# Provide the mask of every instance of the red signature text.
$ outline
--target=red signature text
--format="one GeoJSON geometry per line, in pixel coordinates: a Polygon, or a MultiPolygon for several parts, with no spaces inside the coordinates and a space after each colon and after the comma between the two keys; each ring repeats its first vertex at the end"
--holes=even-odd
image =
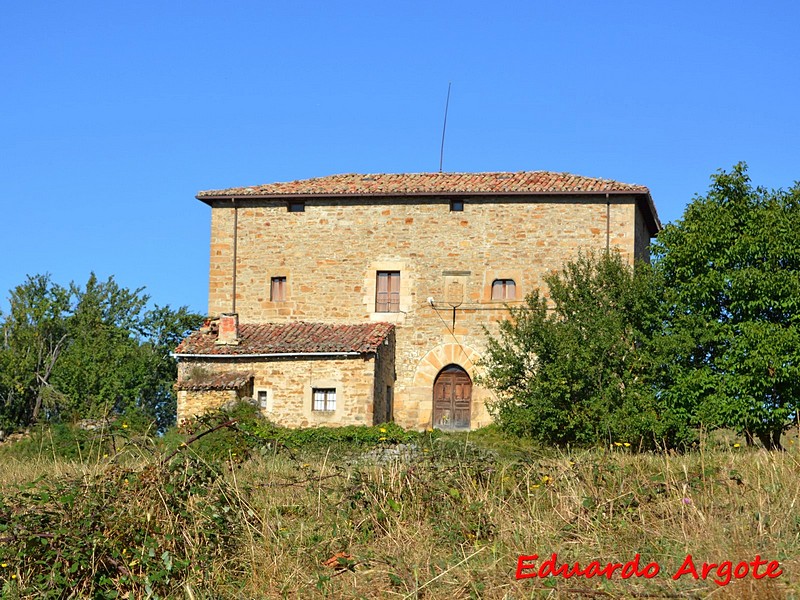
{"type": "MultiPolygon", "coordinates": [[[[517,563],[516,580],[534,578],[557,577],[568,579],[573,577],[584,578],[604,577],[609,580],[613,578],[628,579],[632,577],[650,579],[654,578],[661,570],[659,564],[655,562],[643,564],[638,553],[630,560],[624,563],[591,561],[582,566],[580,562],[570,563],[559,563],[557,553],[552,553],[549,557],[539,562],[539,555],[519,555],[517,563]]],[[[757,554],[753,560],[736,562],[726,560],[719,563],[705,562],[698,566],[689,553],[681,565],[671,577],[674,581],[686,576],[704,580],[710,579],[720,586],[725,586],[735,579],[742,579],[749,576],[756,580],[779,577],[783,572],[778,561],[767,561],[757,554]]]]}

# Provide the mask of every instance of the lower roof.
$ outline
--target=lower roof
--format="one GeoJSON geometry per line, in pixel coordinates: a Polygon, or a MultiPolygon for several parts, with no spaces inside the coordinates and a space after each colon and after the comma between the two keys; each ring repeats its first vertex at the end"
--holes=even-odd
{"type": "Polygon", "coordinates": [[[174,352],[177,357],[218,356],[239,356],[312,355],[365,354],[374,353],[394,330],[394,325],[382,322],[358,324],[330,324],[298,322],[245,324],[239,324],[237,344],[219,344],[218,330],[216,326],[205,327],[191,334],[181,342],[174,352]]]}
{"type": "Polygon", "coordinates": [[[190,379],[180,380],[174,385],[177,390],[196,391],[227,391],[229,390],[238,391],[253,381],[254,375],[252,372],[239,373],[240,372],[226,372],[224,373],[194,374],[190,379]]]}

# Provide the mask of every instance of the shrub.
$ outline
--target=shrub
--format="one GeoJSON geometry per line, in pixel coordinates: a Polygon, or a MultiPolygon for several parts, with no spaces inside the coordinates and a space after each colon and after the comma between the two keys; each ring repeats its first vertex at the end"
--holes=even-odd
{"type": "Polygon", "coordinates": [[[222,479],[220,466],[182,452],[167,462],[152,461],[137,470],[110,464],[93,478],[70,478],[52,481],[39,480],[20,487],[16,492],[0,498],[0,562],[5,566],[0,573],[3,597],[35,593],[37,598],[91,597],[100,598],[135,597],[170,597],[187,585],[202,588],[209,584],[203,564],[216,560],[235,561],[242,528],[247,527],[256,517],[241,499],[241,495],[222,479]]]}

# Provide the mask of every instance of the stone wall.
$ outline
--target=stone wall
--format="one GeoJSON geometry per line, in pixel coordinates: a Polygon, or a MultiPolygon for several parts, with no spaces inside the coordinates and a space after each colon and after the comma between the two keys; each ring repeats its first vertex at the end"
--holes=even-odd
{"type": "MultiPolygon", "coordinates": [[[[185,358],[180,361],[178,377],[180,381],[189,378],[192,370],[253,372],[254,376],[252,394],[257,400],[260,392],[266,392],[265,405],[262,409],[266,417],[278,424],[291,427],[309,427],[325,425],[373,424],[373,396],[376,385],[376,362],[373,356],[357,357],[329,357],[241,359],[203,359],[185,358]],[[336,390],[336,406],[334,411],[312,411],[312,395],[315,388],[336,390]]],[[[185,419],[210,407],[217,407],[235,397],[235,392],[209,392],[179,391],[178,421],[185,419]]],[[[379,355],[379,364],[391,362],[389,358],[379,355]]],[[[385,369],[394,369],[390,363],[385,369]]],[[[380,385],[386,385],[383,379],[380,385]]]]}
{"type": "Polygon", "coordinates": [[[200,415],[207,410],[217,409],[227,403],[237,400],[239,396],[235,390],[179,390],[177,393],[177,419],[179,423],[196,415],[200,415]]]}
{"type": "Polygon", "coordinates": [[[387,338],[384,344],[380,346],[376,356],[375,374],[373,396],[374,400],[372,424],[378,424],[393,420],[393,410],[396,378],[395,365],[395,335],[393,331],[387,338]]]}
{"type": "MultiPolygon", "coordinates": [[[[330,323],[380,321],[396,323],[396,382],[393,389],[395,421],[406,427],[425,428],[431,423],[432,366],[448,361],[461,366],[474,378],[485,343],[484,326],[494,331],[496,321],[506,316],[505,302],[490,299],[494,279],[515,279],[517,305],[530,291],[544,288],[543,277],[576,256],[579,251],[618,249],[629,261],[650,242],[633,196],[591,199],[572,197],[511,197],[465,199],[464,211],[451,211],[448,198],[417,200],[412,198],[308,199],[304,212],[288,212],[284,200],[245,200],[237,210],[236,310],[242,323],[296,320],[330,323]],[[400,271],[400,312],[381,313],[375,311],[376,271],[400,271]],[[270,278],[287,277],[286,301],[270,301],[270,278]]],[[[229,201],[216,203],[212,209],[209,314],[232,311],[234,208],[229,201]]],[[[490,391],[473,387],[473,428],[490,421],[484,404],[492,399],[490,391]]],[[[376,412],[383,410],[383,392],[375,391],[376,412]]],[[[370,422],[371,415],[363,413],[364,422],[370,422]]]]}

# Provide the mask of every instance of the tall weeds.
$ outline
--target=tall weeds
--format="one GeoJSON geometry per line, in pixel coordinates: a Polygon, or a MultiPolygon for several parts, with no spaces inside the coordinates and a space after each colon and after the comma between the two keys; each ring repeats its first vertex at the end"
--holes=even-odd
{"type": "Polygon", "coordinates": [[[306,449],[231,431],[227,457],[219,441],[184,445],[167,461],[168,452],[124,464],[104,459],[88,465],[41,458],[28,464],[29,479],[22,461],[7,472],[0,509],[0,580],[4,598],[289,598],[635,598],[782,598],[800,594],[800,486],[797,451],[776,453],[727,447],[681,455],[630,453],[627,449],[515,454],[456,438],[423,436],[404,448],[411,453],[392,453],[393,440],[306,449]],[[515,580],[518,556],[537,554],[543,561],[555,552],[562,563],[625,563],[639,553],[642,564],[657,562],[661,572],[654,578],[553,577],[515,580]],[[752,561],[756,555],[779,562],[784,574],[776,578],[737,578],[722,587],[709,578],[671,577],[690,553],[695,562],[752,561]]]}

